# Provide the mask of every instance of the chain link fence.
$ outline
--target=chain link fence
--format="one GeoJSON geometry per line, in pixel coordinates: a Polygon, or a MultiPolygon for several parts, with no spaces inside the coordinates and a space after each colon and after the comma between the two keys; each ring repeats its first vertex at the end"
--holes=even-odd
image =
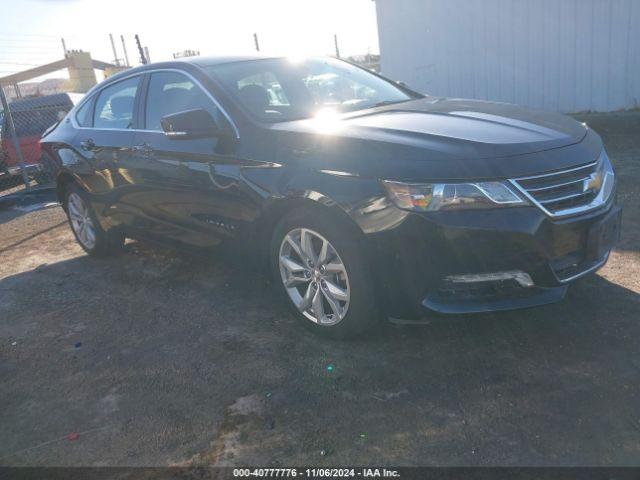
{"type": "Polygon", "coordinates": [[[15,87],[0,86],[0,166],[0,198],[6,195],[53,187],[55,180],[55,166],[52,159],[42,150],[39,143],[43,133],[62,119],[77,101],[77,94],[59,93],[48,95],[36,95],[24,98],[17,96],[15,87]]]}

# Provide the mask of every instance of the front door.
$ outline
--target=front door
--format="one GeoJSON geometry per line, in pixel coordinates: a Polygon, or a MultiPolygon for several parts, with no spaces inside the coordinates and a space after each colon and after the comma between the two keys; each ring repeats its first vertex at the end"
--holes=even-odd
{"type": "Polygon", "coordinates": [[[233,132],[227,120],[212,99],[192,77],[174,70],[152,72],[149,77],[142,118],[143,129],[136,133],[130,162],[147,187],[142,201],[144,213],[140,218],[139,226],[141,231],[199,246],[208,246],[235,234],[235,226],[225,219],[247,200],[242,195],[238,197],[229,183],[235,180],[220,177],[219,170],[229,173],[229,168],[239,172],[237,159],[235,155],[235,136],[193,139],[182,139],[166,136],[161,127],[161,119],[166,115],[202,107],[209,112],[221,128],[233,132]]]}

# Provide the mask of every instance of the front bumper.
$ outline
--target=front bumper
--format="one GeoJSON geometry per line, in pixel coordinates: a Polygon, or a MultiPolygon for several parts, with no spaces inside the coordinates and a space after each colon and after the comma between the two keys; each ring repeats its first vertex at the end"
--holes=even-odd
{"type": "Polygon", "coordinates": [[[563,299],[569,283],[602,267],[619,236],[621,207],[611,203],[603,208],[570,218],[552,219],[535,207],[527,207],[477,211],[458,211],[406,214],[394,229],[367,236],[371,242],[372,261],[377,271],[379,294],[383,297],[388,316],[398,318],[420,318],[433,311],[441,313],[467,313],[517,309],[550,303],[563,299]],[[485,281],[454,281],[461,278],[483,279],[477,275],[495,273],[522,272],[531,278],[533,285],[525,285],[508,278],[485,281]]]}

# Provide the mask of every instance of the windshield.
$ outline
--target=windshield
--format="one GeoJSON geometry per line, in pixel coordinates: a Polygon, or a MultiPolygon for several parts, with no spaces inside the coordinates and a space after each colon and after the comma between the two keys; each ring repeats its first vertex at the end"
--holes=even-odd
{"type": "Polygon", "coordinates": [[[324,110],[332,110],[338,112],[347,112],[387,104],[402,102],[415,98],[393,84],[349,63],[329,58],[318,58],[296,61],[285,58],[280,58],[223,64],[204,68],[225,87],[228,92],[258,120],[268,122],[278,122],[309,118],[324,110]]]}

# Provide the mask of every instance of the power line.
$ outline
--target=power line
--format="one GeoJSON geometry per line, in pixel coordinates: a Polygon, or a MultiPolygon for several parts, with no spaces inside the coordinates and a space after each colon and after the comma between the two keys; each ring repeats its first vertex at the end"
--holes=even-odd
{"type": "MultiPolygon", "coordinates": [[[[1,36],[21,37],[19,36],[27,37],[32,37],[53,38],[59,38],[59,35],[42,34],[20,33],[16,33],[2,32],[4,33],[0,33],[0,37],[1,36]]],[[[77,39],[77,36],[72,35],[68,35],[68,37],[72,38],[76,37],[77,39]]]]}
{"type": "Polygon", "coordinates": [[[49,56],[56,53],[55,49],[50,51],[39,51],[21,52],[17,51],[11,52],[7,52],[0,56],[0,59],[7,58],[14,58],[18,57],[22,58],[31,57],[36,57],[49,56]]]}
{"type": "Polygon", "coordinates": [[[29,41],[10,39],[12,40],[6,39],[0,39],[0,44],[5,46],[18,47],[39,47],[39,48],[51,46],[51,40],[41,41],[43,42],[37,41],[29,41]]]}
{"type": "Polygon", "coordinates": [[[40,64],[32,63],[13,62],[0,62],[0,65],[10,65],[29,66],[37,66],[40,64]]]}
{"type": "Polygon", "coordinates": [[[63,59],[59,57],[57,58],[52,57],[46,60],[38,61],[33,60],[22,62],[23,61],[17,62],[10,61],[0,62],[0,65],[5,66],[11,66],[15,65],[20,66],[37,66],[51,63],[63,59]]]}
{"type": "Polygon", "coordinates": [[[0,64],[10,65],[29,64],[36,64],[49,63],[57,60],[61,60],[63,56],[61,55],[51,55],[40,57],[33,57],[11,58],[3,59],[0,64]]]}
{"type": "Polygon", "coordinates": [[[20,51],[25,50],[39,50],[39,51],[52,49],[55,47],[50,43],[46,45],[23,44],[7,45],[0,45],[0,51],[9,50],[16,50],[20,51]]]}
{"type": "MultiPolygon", "coordinates": [[[[2,43],[2,48],[16,48],[20,49],[24,48],[33,49],[44,49],[51,48],[54,46],[51,41],[46,42],[46,44],[42,44],[27,42],[5,41],[3,45],[2,43]]],[[[4,42],[1,38],[0,42],[4,42]]]]}
{"type": "Polygon", "coordinates": [[[7,51],[2,54],[3,55],[11,54],[12,55],[28,55],[46,53],[50,53],[50,52],[55,50],[59,50],[60,49],[42,50],[38,50],[35,49],[31,50],[19,50],[7,51]]]}

